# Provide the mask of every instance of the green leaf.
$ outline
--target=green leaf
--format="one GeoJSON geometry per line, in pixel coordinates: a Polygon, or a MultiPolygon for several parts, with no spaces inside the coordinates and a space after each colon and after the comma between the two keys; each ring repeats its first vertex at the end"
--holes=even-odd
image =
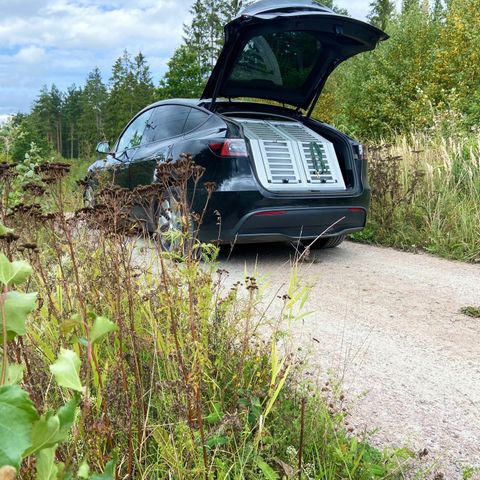
{"type": "Polygon", "coordinates": [[[83,388],[79,376],[79,371],[81,363],[77,354],[73,351],[62,348],[56,362],[50,366],[50,370],[53,374],[58,385],[67,388],[72,389],[79,392],[83,392],[83,388]]]}
{"type": "Polygon", "coordinates": [[[52,411],[44,415],[33,424],[32,433],[32,445],[23,453],[23,457],[26,457],[40,450],[54,446],[56,444],[55,440],[60,428],[60,423],[59,419],[56,415],[52,415],[52,411]]]}
{"type": "Polygon", "coordinates": [[[228,443],[229,443],[229,437],[225,436],[215,436],[211,438],[206,442],[206,443],[208,447],[212,448],[216,446],[224,445],[228,443]]]}
{"type": "Polygon", "coordinates": [[[38,419],[38,415],[27,393],[18,386],[14,385],[0,387],[0,466],[9,465],[19,469],[23,452],[31,445],[31,436],[33,423],[38,419]]]}
{"type": "Polygon", "coordinates": [[[99,341],[103,338],[109,333],[118,329],[117,325],[113,322],[105,317],[97,316],[91,329],[90,334],[90,340],[92,344],[93,344],[99,341]]]}
{"type": "Polygon", "coordinates": [[[115,459],[114,459],[112,460],[111,460],[107,463],[103,473],[101,474],[96,474],[92,475],[91,480],[112,480],[114,479],[115,459]]]}
{"type": "Polygon", "coordinates": [[[37,475],[36,480],[57,480],[58,468],[55,462],[55,454],[56,446],[53,447],[40,450],[37,456],[37,465],[36,463],[37,475]]]}
{"type": "Polygon", "coordinates": [[[0,236],[5,235],[8,233],[12,233],[14,230],[11,228],[7,227],[1,223],[0,224],[0,236]]]}
{"type": "Polygon", "coordinates": [[[21,283],[25,281],[32,272],[32,268],[27,262],[23,261],[16,261],[10,262],[6,256],[2,253],[0,253],[0,282],[6,285],[12,285],[21,283]]]}
{"type": "Polygon", "coordinates": [[[276,471],[266,463],[261,457],[257,457],[257,462],[256,460],[257,465],[260,469],[267,480],[277,480],[280,478],[276,471]]]}
{"type": "Polygon", "coordinates": [[[80,466],[77,473],[77,477],[79,478],[88,479],[89,477],[90,468],[87,462],[84,460],[80,466]]]}
{"type": "MultiPolygon", "coordinates": [[[[8,385],[13,385],[18,384],[22,381],[23,375],[23,366],[20,364],[9,364],[7,368],[7,372],[5,384],[8,385]]],[[[0,369],[0,374],[2,370],[3,369],[0,369]]]]}
{"type": "Polygon", "coordinates": [[[78,395],[77,395],[65,405],[61,407],[55,416],[52,412],[48,412],[37,420],[33,425],[32,434],[32,445],[23,454],[24,458],[43,449],[50,448],[65,440],[67,438],[74,420],[76,407],[78,403],[78,395]]]}
{"type": "MultiPolygon", "coordinates": [[[[7,333],[8,339],[11,339],[18,335],[24,335],[26,331],[25,328],[25,324],[28,314],[34,310],[36,303],[37,293],[24,293],[13,291],[9,291],[5,297],[5,310],[7,333]]],[[[3,335],[0,334],[0,340],[3,341],[3,335]]]]}
{"type": "Polygon", "coordinates": [[[220,403],[216,402],[214,403],[213,404],[213,411],[208,414],[210,415],[207,415],[206,420],[209,424],[214,424],[221,420],[222,419],[224,415],[222,411],[221,412],[221,407],[220,403]]]}
{"type": "Polygon", "coordinates": [[[59,409],[57,415],[60,421],[60,428],[57,440],[59,442],[66,440],[74,423],[76,410],[80,399],[80,395],[76,394],[72,399],[59,409]]]}

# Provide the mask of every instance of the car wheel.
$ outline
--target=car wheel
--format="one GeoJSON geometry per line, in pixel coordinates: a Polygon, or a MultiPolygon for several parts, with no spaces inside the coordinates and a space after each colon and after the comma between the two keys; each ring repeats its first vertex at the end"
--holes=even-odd
{"type": "Polygon", "coordinates": [[[91,208],[95,206],[95,198],[93,186],[91,184],[87,184],[84,189],[83,196],[84,207],[89,207],[91,208]]]}
{"type": "Polygon", "coordinates": [[[338,236],[327,237],[318,239],[312,244],[305,242],[304,243],[305,246],[309,246],[310,249],[324,249],[337,247],[339,245],[346,239],[346,235],[336,235],[338,236]]]}
{"type": "Polygon", "coordinates": [[[188,233],[185,230],[185,220],[183,217],[182,207],[179,200],[179,196],[175,189],[169,189],[163,196],[157,209],[155,234],[161,246],[163,251],[185,255],[192,253],[196,259],[199,254],[195,245],[193,221],[189,218],[188,233]]]}

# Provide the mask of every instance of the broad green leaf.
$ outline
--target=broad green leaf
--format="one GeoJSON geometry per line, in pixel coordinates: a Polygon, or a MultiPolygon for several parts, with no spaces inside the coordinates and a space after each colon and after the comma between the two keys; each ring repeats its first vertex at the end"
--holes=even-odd
{"type": "Polygon", "coordinates": [[[115,323],[105,317],[97,316],[91,329],[90,334],[90,340],[92,344],[93,344],[99,341],[109,333],[118,329],[115,323]]]}
{"type": "Polygon", "coordinates": [[[87,462],[85,461],[83,461],[78,470],[77,475],[78,478],[88,479],[89,477],[90,468],[87,462]]]}
{"type": "Polygon", "coordinates": [[[75,418],[75,412],[79,398],[77,393],[68,403],[61,407],[55,416],[52,412],[48,412],[37,420],[33,426],[32,433],[32,445],[24,452],[23,456],[26,457],[45,448],[50,448],[63,441],[67,438],[75,418]]]}
{"type": "Polygon", "coordinates": [[[257,457],[257,466],[259,467],[263,474],[266,480],[277,480],[280,478],[276,471],[266,463],[261,457],[257,457]]]}
{"type": "Polygon", "coordinates": [[[210,424],[214,424],[216,423],[223,418],[224,415],[222,411],[221,412],[221,407],[220,403],[214,401],[213,406],[213,411],[209,413],[210,414],[206,417],[206,421],[210,424]]]}
{"type": "MultiPolygon", "coordinates": [[[[20,364],[9,364],[7,368],[7,372],[5,384],[8,385],[13,385],[18,384],[22,381],[23,375],[23,366],[20,364]]],[[[2,368],[1,367],[0,370],[0,374],[2,370],[2,368]]]]}
{"type": "Polygon", "coordinates": [[[12,233],[14,230],[11,228],[7,227],[1,223],[0,224],[0,236],[6,235],[8,233],[12,233]]]}
{"type": "Polygon", "coordinates": [[[216,446],[225,445],[230,442],[229,441],[229,437],[225,436],[218,436],[218,435],[208,439],[206,443],[208,447],[212,448],[216,446]]]}
{"type": "Polygon", "coordinates": [[[56,446],[53,447],[40,450],[37,456],[37,464],[36,462],[37,475],[36,480],[57,480],[58,468],[55,462],[55,454],[56,446]]]}
{"type": "Polygon", "coordinates": [[[79,376],[79,371],[81,363],[76,353],[73,351],[62,348],[58,357],[54,364],[50,365],[50,370],[53,374],[58,385],[67,388],[72,389],[79,392],[83,392],[83,388],[79,376]]]}
{"type": "MultiPolygon", "coordinates": [[[[5,310],[7,333],[8,338],[11,339],[18,335],[24,335],[26,331],[25,328],[25,324],[28,314],[34,310],[36,303],[37,293],[24,293],[13,291],[9,291],[5,297],[5,310]]],[[[0,340],[3,340],[3,335],[0,334],[0,340]]]]}
{"type": "Polygon", "coordinates": [[[6,465],[12,466],[18,470],[21,462],[22,454],[31,444],[31,436],[33,423],[38,419],[38,415],[27,393],[18,386],[14,385],[0,387],[0,467],[6,465]]]}
{"type": "Polygon", "coordinates": [[[116,460],[114,459],[112,460],[111,460],[107,463],[103,473],[101,474],[96,474],[92,475],[91,480],[113,480],[114,478],[114,474],[115,464],[116,460]]]}
{"type": "Polygon", "coordinates": [[[79,402],[80,396],[76,394],[72,399],[59,409],[57,415],[60,421],[60,427],[59,434],[56,441],[60,442],[66,440],[74,423],[76,410],[79,402]]]}
{"type": "Polygon", "coordinates": [[[47,449],[52,447],[57,443],[55,440],[60,429],[60,421],[57,415],[52,415],[52,411],[42,416],[33,424],[32,433],[32,445],[23,453],[23,457],[26,457],[43,449],[47,449]]]}
{"type": "Polygon", "coordinates": [[[21,283],[25,281],[32,272],[32,268],[27,262],[23,261],[16,261],[10,262],[6,256],[2,253],[0,253],[0,282],[6,285],[12,285],[21,283]]]}

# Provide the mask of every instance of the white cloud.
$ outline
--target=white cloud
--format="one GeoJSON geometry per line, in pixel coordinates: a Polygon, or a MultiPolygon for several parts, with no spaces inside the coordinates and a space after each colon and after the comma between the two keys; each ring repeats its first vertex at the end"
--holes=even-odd
{"type": "MultiPolygon", "coordinates": [[[[167,61],[182,40],[183,24],[189,21],[189,11],[192,0],[0,0],[0,115],[29,109],[40,88],[44,85],[54,83],[63,90],[72,84],[82,85],[89,71],[97,65],[102,71],[104,80],[108,80],[113,62],[126,48],[133,54],[142,51],[149,62],[155,82],[159,81],[165,71],[167,61]]],[[[355,18],[365,18],[371,0],[334,0],[338,5],[347,8],[355,18]]]]}
{"type": "Polygon", "coordinates": [[[32,64],[41,62],[45,55],[45,50],[42,48],[34,46],[29,46],[24,48],[21,48],[14,58],[21,63],[25,63],[32,64]]]}
{"type": "Polygon", "coordinates": [[[0,125],[1,125],[5,123],[9,120],[11,116],[7,114],[0,114],[0,125]]]}

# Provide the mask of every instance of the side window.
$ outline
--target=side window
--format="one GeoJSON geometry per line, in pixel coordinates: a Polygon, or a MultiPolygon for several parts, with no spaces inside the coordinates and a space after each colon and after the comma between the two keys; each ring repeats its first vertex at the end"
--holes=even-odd
{"type": "Polygon", "coordinates": [[[148,122],[145,134],[146,136],[145,140],[147,143],[159,141],[165,139],[179,135],[184,131],[184,126],[191,107],[187,107],[175,105],[164,105],[155,108],[151,118],[148,122]]]}
{"type": "Polygon", "coordinates": [[[184,128],[184,132],[188,132],[194,129],[201,124],[206,121],[209,116],[209,114],[195,108],[192,108],[189,114],[184,128]]]}
{"type": "Polygon", "coordinates": [[[126,150],[138,147],[142,142],[145,130],[147,123],[152,113],[151,109],[143,113],[133,120],[133,121],[127,128],[123,134],[120,138],[118,142],[116,151],[119,153],[126,151],[126,150]]]}

